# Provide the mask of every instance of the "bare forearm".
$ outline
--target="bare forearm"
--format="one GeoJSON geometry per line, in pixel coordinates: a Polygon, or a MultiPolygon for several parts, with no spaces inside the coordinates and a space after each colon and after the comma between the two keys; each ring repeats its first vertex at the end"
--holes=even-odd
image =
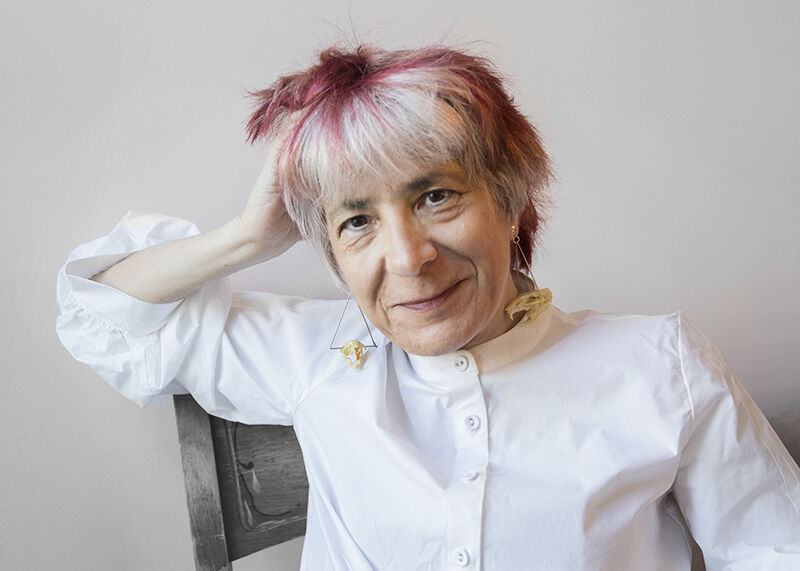
{"type": "Polygon", "coordinates": [[[270,258],[280,252],[271,252],[261,244],[250,238],[238,218],[218,228],[192,237],[161,244],[137,252],[90,279],[118,289],[138,299],[152,303],[166,303],[182,299],[211,280],[230,274],[270,258]]]}

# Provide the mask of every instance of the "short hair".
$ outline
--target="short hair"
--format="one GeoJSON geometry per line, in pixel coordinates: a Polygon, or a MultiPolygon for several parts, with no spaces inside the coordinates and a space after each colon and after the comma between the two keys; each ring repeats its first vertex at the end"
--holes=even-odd
{"type": "MultiPolygon", "coordinates": [[[[519,221],[520,246],[530,261],[549,202],[546,190],[552,178],[551,163],[535,128],[517,108],[490,60],[439,44],[418,49],[387,51],[364,45],[349,50],[333,47],[320,52],[318,63],[305,70],[278,78],[268,89],[249,93],[257,102],[247,125],[248,141],[269,140],[286,130],[286,139],[278,154],[276,173],[288,212],[302,235],[319,250],[337,277],[342,278],[327,231],[323,200],[351,182],[369,180],[379,182],[392,174],[414,175],[422,168],[456,160],[470,180],[485,183],[499,212],[519,221]]],[[[512,269],[527,270],[527,264],[515,247],[512,251],[512,269]]]]}

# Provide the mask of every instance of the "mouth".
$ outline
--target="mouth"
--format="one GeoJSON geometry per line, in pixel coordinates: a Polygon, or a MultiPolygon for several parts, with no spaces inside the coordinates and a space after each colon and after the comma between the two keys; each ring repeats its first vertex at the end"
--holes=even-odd
{"type": "Polygon", "coordinates": [[[396,304],[396,307],[418,312],[429,311],[435,309],[444,305],[458,288],[464,280],[459,280],[454,284],[432,297],[396,304]]]}

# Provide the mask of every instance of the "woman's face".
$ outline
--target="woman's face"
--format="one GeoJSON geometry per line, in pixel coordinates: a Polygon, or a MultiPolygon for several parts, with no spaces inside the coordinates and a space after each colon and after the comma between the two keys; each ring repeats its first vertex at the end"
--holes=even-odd
{"type": "Polygon", "coordinates": [[[461,168],[453,161],[409,178],[379,187],[362,187],[346,189],[325,206],[329,234],[336,259],[355,299],[369,319],[392,341],[412,354],[436,355],[476,345],[504,333],[513,325],[502,309],[516,294],[510,275],[510,247],[512,221],[499,214],[487,189],[482,185],[469,185],[461,168]]]}

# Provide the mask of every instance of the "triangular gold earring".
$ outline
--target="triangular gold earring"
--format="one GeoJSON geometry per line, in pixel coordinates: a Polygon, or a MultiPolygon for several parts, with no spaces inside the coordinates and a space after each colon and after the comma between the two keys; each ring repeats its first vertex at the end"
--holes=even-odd
{"type": "Polygon", "coordinates": [[[518,313],[524,311],[527,318],[525,323],[532,323],[550,304],[552,300],[552,294],[549,288],[539,289],[537,285],[530,265],[520,245],[520,238],[517,232],[517,228],[514,224],[511,228],[513,234],[512,241],[516,246],[526,266],[533,285],[533,289],[518,296],[505,307],[505,312],[511,320],[518,313]]]}
{"type": "Polygon", "coordinates": [[[338,321],[330,346],[330,350],[339,350],[342,354],[347,364],[353,368],[358,369],[362,366],[366,358],[366,348],[378,348],[373,337],[368,323],[360,307],[356,304],[366,327],[371,341],[371,345],[366,345],[355,339],[347,340],[340,346],[334,346],[334,344],[350,300],[352,294],[348,294],[346,302],[338,321]]]}

